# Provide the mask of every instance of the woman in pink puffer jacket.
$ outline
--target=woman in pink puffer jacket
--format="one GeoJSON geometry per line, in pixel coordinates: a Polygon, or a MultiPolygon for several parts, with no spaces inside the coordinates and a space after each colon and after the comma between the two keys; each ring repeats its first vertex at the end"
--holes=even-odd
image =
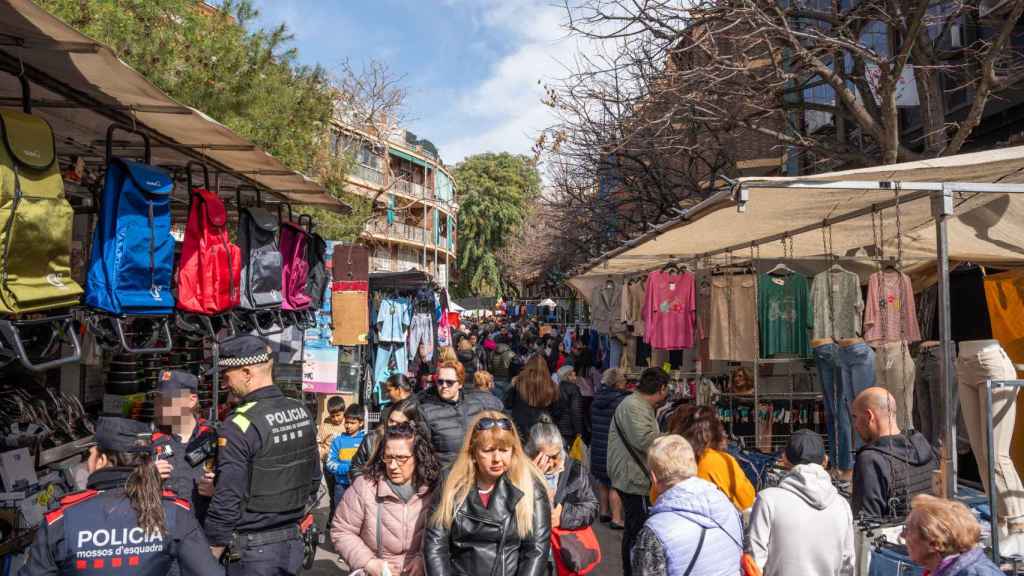
{"type": "Polygon", "coordinates": [[[336,550],[352,571],[362,569],[370,576],[381,576],[387,564],[391,576],[418,576],[423,575],[422,536],[429,509],[425,504],[439,475],[439,466],[429,441],[412,422],[387,428],[363,476],[358,477],[344,495],[336,510],[331,527],[331,538],[336,550]]]}

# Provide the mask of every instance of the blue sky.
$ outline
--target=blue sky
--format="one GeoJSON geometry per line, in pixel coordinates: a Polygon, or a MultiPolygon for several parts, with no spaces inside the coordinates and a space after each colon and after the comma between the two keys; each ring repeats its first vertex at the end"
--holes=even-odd
{"type": "Polygon", "coordinates": [[[563,74],[563,63],[572,61],[575,51],[562,26],[564,11],[549,0],[254,0],[265,26],[283,22],[289,26],[303,62],[318,63],[332,70],[347,58],[356,66],[372,58],[386,63],[392,71],[405,76],[404,83],[409,93],[405,112],[409,119],[407,128],[436,144],[445,162],[453,165],[469,154],[484,152],[528,153],[539,131],[554,122],[550,111],[540,103],[544,82],[563,74]]]}

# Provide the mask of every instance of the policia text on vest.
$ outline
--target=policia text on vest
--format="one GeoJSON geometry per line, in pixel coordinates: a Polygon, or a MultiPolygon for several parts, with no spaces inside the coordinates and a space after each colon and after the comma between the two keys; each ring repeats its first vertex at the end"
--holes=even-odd
{"type": "Polygon", "coordinates": [[[300,402],[287,398],[273,385],[248,393],[221,428],[217,462],[215,491],[206,520],[206,531],[211,545],[230,547],[225,556],[229,575],[297,574],[302,562],[303,547],[298,525],[317,491],[321,478],[314,420],[300,402]]]}

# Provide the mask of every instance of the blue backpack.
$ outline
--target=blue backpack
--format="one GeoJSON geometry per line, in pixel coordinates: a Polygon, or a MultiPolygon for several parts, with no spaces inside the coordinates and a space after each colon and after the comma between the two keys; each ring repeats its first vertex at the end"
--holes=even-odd
{"type": "Polygon", "coordinates": [[[88,276],[85,288],[85,303],[92,308],[117,316],[139,316],[172,315],[176,303],[171,291],[175,243],[171,234],[171,216],[170,203],[174,180],[163,170],[149,164],[151,158],[148,136],[141,134],[145,142],[145,164],[111,157],[111,137],[116,125],[112,125],[107,131],[106,154],[107,167],[104,187],[99,203],[99,216],[94,232],[88,276]]]}

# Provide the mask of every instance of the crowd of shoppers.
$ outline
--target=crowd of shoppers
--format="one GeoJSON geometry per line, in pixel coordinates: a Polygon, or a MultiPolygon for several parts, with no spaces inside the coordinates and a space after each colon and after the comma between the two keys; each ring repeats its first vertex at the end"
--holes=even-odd
{"type": "MultiPolygon", "coordinates": [[[[583,558],[581,565],[617,551],[625,574],[707,576],[763,575],[853,576],[863,549],[856,536],[855,521],[866,518],[890,522],[905,519],[902,536],[909,557],[931,576],[993,576],[1001,573],[978,546],[981,533],[975,516],[961,504],[929,496],[936,455],[922,434],[898,428],[896,401],[883,387],[863,390],[851,405],[853,428],[864,444],[853,457],[852,495],[837,490],[821,434],[797,429],[782,451],[776,485],[756,491],[743,452],[736,450],[715,407],[690,403],[665,406],[670,394],[669,375],[660,368],[646,368],[634,383],[621,368],[601,369],[591,350],[578,341],[509,327],[471,328],[410,375],[392,374],[381,389],[387,400],[377,425],[368,425],[365,407],[330,398],[308,448],[314,485],[323,471],[331,493],[330,539],[347,568],[371,576],[494,574],[533,576],[576,573],[566,566],[583,558]],[[622,532],[621,550],[598,550],[591,528],[598,521],[622,532]],[[672,411],[663,428],[657,414],[672,411]]],[[[130,490],[109,497],[133,502],[157,482],[177,495],[162,503],[164,518],[180,516],[184,506],[196,517],[215,493],[213,480],[172,457],[205,432],[206,426],[195,418],[195,382],[170,375],[156,398],[162,432],[152,436],[156,455],[167,449],[166,459],[132,455],[136,446],[105,437],[89,463],[100,482],[108,476],[130,490]]],[[[269,356],[247,344],[234,353],[240,364],[227,381],[244,397],[282,402],[270,384],[269,356]],[[248,389],[255,373],[266,386],[248,389]]],[[[230,551],[221,558],[238,573],[253,573],[262,553],[270,563],[294,565],[295,545],[259,540],[234,560],[230,551]]],[[[179,566],[184,573],[209,573],[211,557],[182,559],[178,548],[168,545],[146,562],[179,566]]],[[[233,418],[238,442],[262,438],[250,399],[233,418]]],[[[135,515],[125,513],[123,521],[158,528],[159,510],[149,497],[135,515]]],[[[292,539],[298,507],[286,510],[289,527],[260,532],[292,539]]],[[[268,515],[243,503],[243,522],[268,522],[268,515]]],[[[185,518],[193,553],[207,542],[185,518]]],[[[60,536],[48,530],[36,547],[42,552],[60,536]]],[[[304,473],[293,478],[293,491],[307,492],[304,473]]],[[[218,557],[223,536],[215,530],[209,542],[218,557]]],[[[214,499],[214,526],[227,508],[214,499]]],[[[256,484],[262,497],[271,497],[265,482],[256,484]]],[[[263,452],[247,446],[257,460],[263,452]]]]}

